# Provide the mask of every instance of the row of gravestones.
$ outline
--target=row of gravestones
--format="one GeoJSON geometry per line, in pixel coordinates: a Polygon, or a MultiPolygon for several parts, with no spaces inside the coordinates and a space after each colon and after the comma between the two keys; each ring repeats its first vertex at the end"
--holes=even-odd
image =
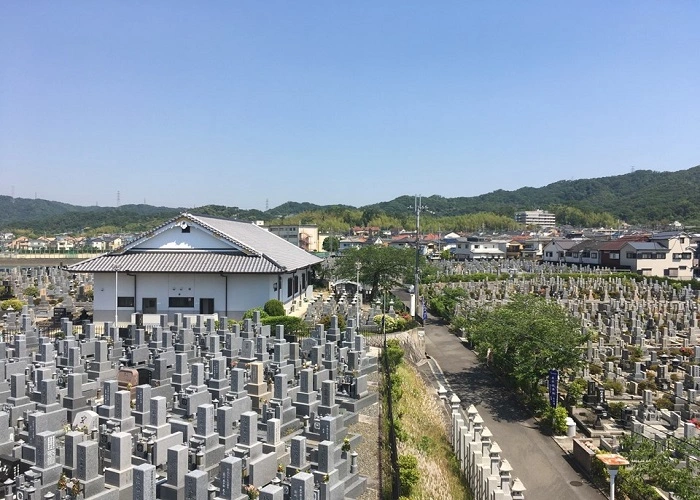
{"type": "MultiPolygon", "coordinates": [[[[555,300],[581,321],[582,325],[599,333],[597,342],[589,342],[585,354],[585,360],[603,368],[603,379],[621,383],[631,394],[637,394],[648,377],[648,370],[654,370],[653,380],[659,389],[665,390],[674,403],[672,411],[650,411],[644,401],[631,403],[629,426],[636,420],[640,424],[663,424],[679,433],[686,432],[682,423],[700,415],[696,394],[700,387],[700,366],[686,363],[700,363],[700,330],[697,317],[697,294],[688,288],[677,290],[666,283],[658,283],[651,279],[638,283],[633,282],[624,284],[618,278],[608,281],[601,278],[577,278],[563,279],[543,276],[535,279],[508,281],[461,283],[444,285],[463,288],[470,295],[458,306],[463,310],[490,304],[505,303],[510,293],[538,291],[545,287],[567,293],[544,295],[551,300],[555,300]],[[581,290],[603,290],[597,300],[581,290]],[[684,348],[682,357],[666,356],[669,351],[684,348]],[[640,350],[642,357],[636,360],[640,350]]],[[[585,367],[579,375],[591,381],[590,372],[585,367]]],[[[648,398],[650,393],[642,393],[648,398]]]]}
{"type": "MultiPolygon", "coordinates": [[[[75,297],[84,298],[86,289],[91,286],[86,282],[74,287],[73,275],[58,267],[51,267],[35,266],[33,267],[14,267],[0,274],[0,280],[9,282],[16,298],[27,304],[32,315],[39,319],[48,319],[53,317],[55,307],[60,311],[62,315],[71,315],[79,309],[75,297]],[[24,291],[32,286],[38,290],[39,295],[36,299],[32,296],[25,296],[24,291]]],[[[8,320],[6,326],[9,330],[17,326],[8,320]]]]}
{"type": "Polygon", "coordinates": [[[348,451],[359,443],[359,436],[348,435],[347,426],[357,419],[357,410],[377,400],[367,389],[367,375],[376,369],[376,358],[369,356],[362,336],[356,334],[353,323],[341,333],[334,318],[327,333],[320,324],[311,338],[298,343],[288,343],[279,327],[274,336],[255,318],[241,329],[214,331],[198,319],[193,326],[186,318],[177,318],[177,325],[157,325],[148,332],[132,324],[127,339],[122,339],[117,328],[109,326],[107,336],[96,335],[96,325],[83,324],[83,334],[76,338],[73,325],[64,319],[62,340],[37,337],[36,350],[28,349],[28,337],[36,334],[27,313],[21,316],[26,334],[17,334],[10,343],[0,342],[0,380],[9,380],[9,388],[0,383],[0,399],[5,407],[0,419],[7,423],[0,435],[0,453],[15,472],[5,486],[14,495],[32,498],[75,492],[86,498],[193,498],[214,487],[222,498],[240,498],[244,486],[260,488],[261,498],[340,498],[361,492],[366,482],[357,472],[356,455],[348,451]],[[150,384],[141,384],[139,378],[121,379],[124,374],[137,377],[150,372],[150,384]],[[117,373],[123,386],[113,379],[119,365],[125,368],[117,373]]]}

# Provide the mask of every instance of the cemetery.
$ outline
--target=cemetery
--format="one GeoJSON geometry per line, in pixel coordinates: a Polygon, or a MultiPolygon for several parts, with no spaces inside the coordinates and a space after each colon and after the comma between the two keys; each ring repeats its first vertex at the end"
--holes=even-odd
{"type": "Polygon", "coordinates": [[[27,304],[20,310],[4,310],[0,346],[0,485],[6,498],[165,499],[337,499],[358,497],[366,488],[366,477],[359,474],[356,448],[363,438],[347,430],[357,420],[359,410],[378,401],[376,392],[368,390],[368,376],[377,371],[377,361],[356,324],[358,301],[352,296],[312,300],[306,313],[310,320],[321,314],[333,314],[329,329],[318,323],[309,337],[302,338],[286,335],[283,326],[262,325],[259,312],[241,324],[198,314],[159,315],[157,324],[77,321],[90,276],[75,276],[57,268],[10,268],[1,275],[27,304]],[[20,291],[37,285],[41,296],[27,301],[20,291]],[[341,332],[336,314],[349,316],[347,327],[341,332]]]}
{"type": "MultiPolygon", "coordinates": [[[[691,286],[647,277],[623,277],[604,270],[589,268],[567,268],[529,263],[516,272],[502,264],[482,262],[467,264],[445,263],[442,268],[443,280],[430,285],[433,294],[446,289],[460,289],[453,317],[468,316],[470,310],[506,303],[516,294],[536,294],[559,304],[579,321],[581,329],[590,333],[590,340],[580,349],[584,364],[577,373],[561,374],[558,403],[569,409],[568,434],[573,440],[573,456],[585,470],[590,470],[595,457],[594,449],[618,453],[622,436],[636,436],[666,447],[695,441],[698,431],[700,377],[700,326],[698,322],[698,291],[691,286]],[[567,397],[567,388],[575,382],[583,385],[583,395],[567,397]],[[481,273],[489,276],[475,281],[468,281],[458,278],[481,273]]],[[[453,413],[453,432],[460,433],[460,428],[474,441],[475,427],[461,409],[453,413]]],[[[456,445],[456,453],[463,453],[468,467],[469,444],[456,445]]],[[[696,477],[699,471],[694,458],[688,463],[696,477]]]]}
{"type": "MultiPolygon", "coordinates": [[[[240,323],[200,314],[157,315],[157,321],[145,322],[136,315],[121,323],[88,321],[90,274],[72,274],[53,266],[4,269],[0,278],[26,306],[3,311],[0,347],[0,420],[0,477],[6,498],[196,498],[267,498],[271,499],[356,498],[366,489],[367,479],[358,473],[356,448],[363,438],[348,431],[362,409],[378,401],[376,393],[368,389],[368,377],[379,368],[362,332],[377,329],[373,318],[383,310],[383,303],[361,305],[361,297],[350,288],[329,296],[315,295],[306,301],[302,319],[315,326],[308,337],[291,335],[281,326],[263,325],[259,313],[240,323]],[[38,297],[23,297],[22,289],[38,287],[38,297]],[[319,322],[326,316],[333,318],[326,328],[319,322]],[[341,331],[339,317],[348,322],[341,331]]],[[[560,380],[559,404],[568,405],[574,457],[584,469],[592,467],[596,448],[617,453],[624,433],[668,443],[696,437],[700,383],[698,292],[689,286],[646,277],[632,279],[589,268],[566,268],[527,262],[516,270],[513,263],[441,263],[443,279],[427,286],[436,290],[451,288],[464,291],[455,308],[455,317],[481,306],[502,304],[518,293],[534,293],[559,304],[580,321],[581,329],[592,333],[591,340],[581,348],[584,367],[560,380]],[[585,382],[582,396],[572,402],[565,391],[574,380],[585,382]],[[469,282],[458,277],[486,273],[488,278],[469,282]]],[[[473,408],[463,408],[455,395],[441,394],[452,417],[453,448],[476,498],[525,498],[526,489],[508,463],[507,456],[473,408]]]]}

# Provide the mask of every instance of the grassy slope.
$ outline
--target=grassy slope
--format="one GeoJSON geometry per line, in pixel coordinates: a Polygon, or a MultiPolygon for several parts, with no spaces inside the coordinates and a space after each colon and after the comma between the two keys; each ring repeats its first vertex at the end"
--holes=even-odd
{"type": "Polygon", "coordinates": [[[433,499],[437,498],[466,499],[472,498],[460,473],[458,464],[447,438],[444,412],[432,389],[427,387],[414,367],[405,362],[397,369],[402,382],[403,395],[397,406],[397,413],[400,417],[401,429],[405,432],[406,440],[399,443],[399,454],[410,454],[417,457],[420,474],[420,480],[414,488],[410,498],[415,499],[433,499]]]}

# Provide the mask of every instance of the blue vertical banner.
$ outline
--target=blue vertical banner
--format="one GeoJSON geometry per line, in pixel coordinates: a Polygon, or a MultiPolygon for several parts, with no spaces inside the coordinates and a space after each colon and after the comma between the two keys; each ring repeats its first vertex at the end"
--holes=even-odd
{"type": "Polygon", "coordinates": [[[550,404],[553,408],[557,406],[558,398],[558,370],[554,369],[549,370],[548,378],[549,398],[550,404]]]}
{"type": "Polygon", "coordinates": [[[422,314],[423,322],[427,321],[427,308],[425,302],[425,297],[421,297],[422,301],[422,314]]]}

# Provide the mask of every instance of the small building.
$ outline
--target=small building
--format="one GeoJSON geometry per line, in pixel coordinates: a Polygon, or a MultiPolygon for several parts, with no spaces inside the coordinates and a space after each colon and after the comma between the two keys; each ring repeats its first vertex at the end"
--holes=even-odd
{"type": "Polygon", "coordinates": [[[542,261],[552,263],[566,263],[566,253],[571,251],[571,249],[579,243],[578,241],[569,239],[553,239],[543,247],[543,254],[542,261]]]}
{"type": "Polygon", "coordinates": [[[530,238],[522,241],[522,248],[521,253],[522,259],[527,260],[532,260],[539,261],[543,259],[544,250],[543,252],[546,241],[539,238],[530,238]]]}
{"type": "Polygon", "coordinates": [[[314,225],[273,225],[266,227],[270,232],[303,249],[310,252],[317,252],[321,251],[321,243],[319,237],[319,233],[318,226],[314,225]]]}
{"type": "Polygon", "coordinates": [[[183,213],[121,248],[68,267],[71,272],[94,273],[94,321],[111,321],[117,314],[119,322],[131,321],[132,314],[156,315],[167,314],[170,320],[178,313],[211,315],[221,317],[240,318],[246,310],[263,305],[269,299],[279,299],[290,311],[296,302],[313,293],[309,283],[311,267],[321,262],[319,258],[260,227],[251,223],[183,213]]]}
{"type": "Polygon", "coordinates": [[[466,238],[459,238],[456,243],[456,247],[450,249],[451,256],[457,260],[466,260],[470,261],[477,260],[500,260],[505,258],[506,254],[505,249],[499,248],[499,242],[490,241],[485,238],[476,236],[471,236],[466,238]]]}

